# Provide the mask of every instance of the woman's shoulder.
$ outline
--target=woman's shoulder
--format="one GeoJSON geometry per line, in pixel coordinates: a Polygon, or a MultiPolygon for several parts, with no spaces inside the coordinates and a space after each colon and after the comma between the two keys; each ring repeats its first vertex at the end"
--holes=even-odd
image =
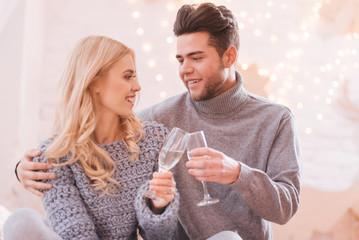
{"type": "Polygon", "coordinates": [[[161,123],[160,123],[153,121],[142,121],[142,126],[144,133],[149,134],[154,134],[159,135],[157,134],[167,135],[168,131],[168,129],[161,123]]]}
{"type": "Polygon", "coordinates": [[[37,148],[39,150],[43,152],[51,145],[53,141],[53,137],[50,137],[46,139],[41,142],[40,143],[37,148]]]}
{"type": "MultiPolygon", "coordinates": [[[[47,150],[54,141],[55,135],[52,136],[44,140],[39,144],[37,148],[41,153],[41,155],[33,159],[34,162],[43,162],[47,163],[50,161],[47,159],[46,152],[47,150]]],[[[68,161],[68,154],[59,158],[60,163],[68,161]]]]}
{"type": "Polygon", "coordinates": [[[48,162],[45,156],[45,153],[47,149],[52,143],[52,137],[51,137],[49,138],[48,138],[44,140],[39,144],[37,148],[41,153],[41,155],[37,157],[36,157],[32,160],[35,162],[48,162]]]}
{"type": "Polygon", "coordinates": [[[156,139],[162,142],[166,137],[167,136],[169,131],[168,130],[163,124],[152,121],[144,121],[142,122],[143,134],[143,138],[141,138],[145,141],[151,140],[152,141],[156,139]]]}

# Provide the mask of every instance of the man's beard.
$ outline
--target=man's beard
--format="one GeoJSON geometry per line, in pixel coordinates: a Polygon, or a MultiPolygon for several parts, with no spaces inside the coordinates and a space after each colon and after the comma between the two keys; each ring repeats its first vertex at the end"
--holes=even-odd
{"type": "Polygon", "coordinates": [[[204,88],[199,97],[196,101],[208,100],[211,99],[217,95],[218,91],[222,88],[225,83],[225,77],[222,75],[224,67],[224,63],[223,65],[222,61],[217,72],[208,78],[204,87],[204,88]]]}

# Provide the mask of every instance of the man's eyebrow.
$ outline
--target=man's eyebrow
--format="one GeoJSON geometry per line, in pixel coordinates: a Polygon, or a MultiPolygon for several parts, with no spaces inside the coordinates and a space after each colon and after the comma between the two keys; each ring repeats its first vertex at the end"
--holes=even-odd
{"type": "MultiPolygon", "coordinates": [[[[202,51],[193,51],[195,52],[191,52],[186,55],[187,56],[192,56],[198,54],[205,53],[202,51]]],[[[182,58],[182,56],[180,55],[176,55],[177,60],[178,58],[182,58]]]]}

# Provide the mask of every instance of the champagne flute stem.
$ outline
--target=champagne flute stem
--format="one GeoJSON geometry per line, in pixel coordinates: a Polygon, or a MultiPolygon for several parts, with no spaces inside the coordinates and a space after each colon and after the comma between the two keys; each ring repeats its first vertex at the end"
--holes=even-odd
{"type": "Polygon", "coordinates": [[[203,181],[201,181],[203,187],[204,193],[204,199],[206,199],[206,200],[211,198],[208,192],[207,185],[207,183],[203,181]]]}

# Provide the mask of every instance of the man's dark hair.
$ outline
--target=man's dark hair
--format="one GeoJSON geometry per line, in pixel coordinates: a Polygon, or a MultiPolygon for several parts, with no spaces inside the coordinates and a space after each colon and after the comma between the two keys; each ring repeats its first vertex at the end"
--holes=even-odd
{"type": "Polygon", "coordinates": [[[223,56],[223,54],[231,45],[235,46],[238,51],[239,47],[239,40],[238,27],[236,19],[232,12],[224,6],[217,6],[211,3],[204,3],[199,5],[194,4],[192,5],[184,5],[178,10],[176,19],[174,25],[174,33],[177,37],[189,33],[204,31],[209,33],[209,45],[214,46],[218,52],[219,56],[223,56]]]}

